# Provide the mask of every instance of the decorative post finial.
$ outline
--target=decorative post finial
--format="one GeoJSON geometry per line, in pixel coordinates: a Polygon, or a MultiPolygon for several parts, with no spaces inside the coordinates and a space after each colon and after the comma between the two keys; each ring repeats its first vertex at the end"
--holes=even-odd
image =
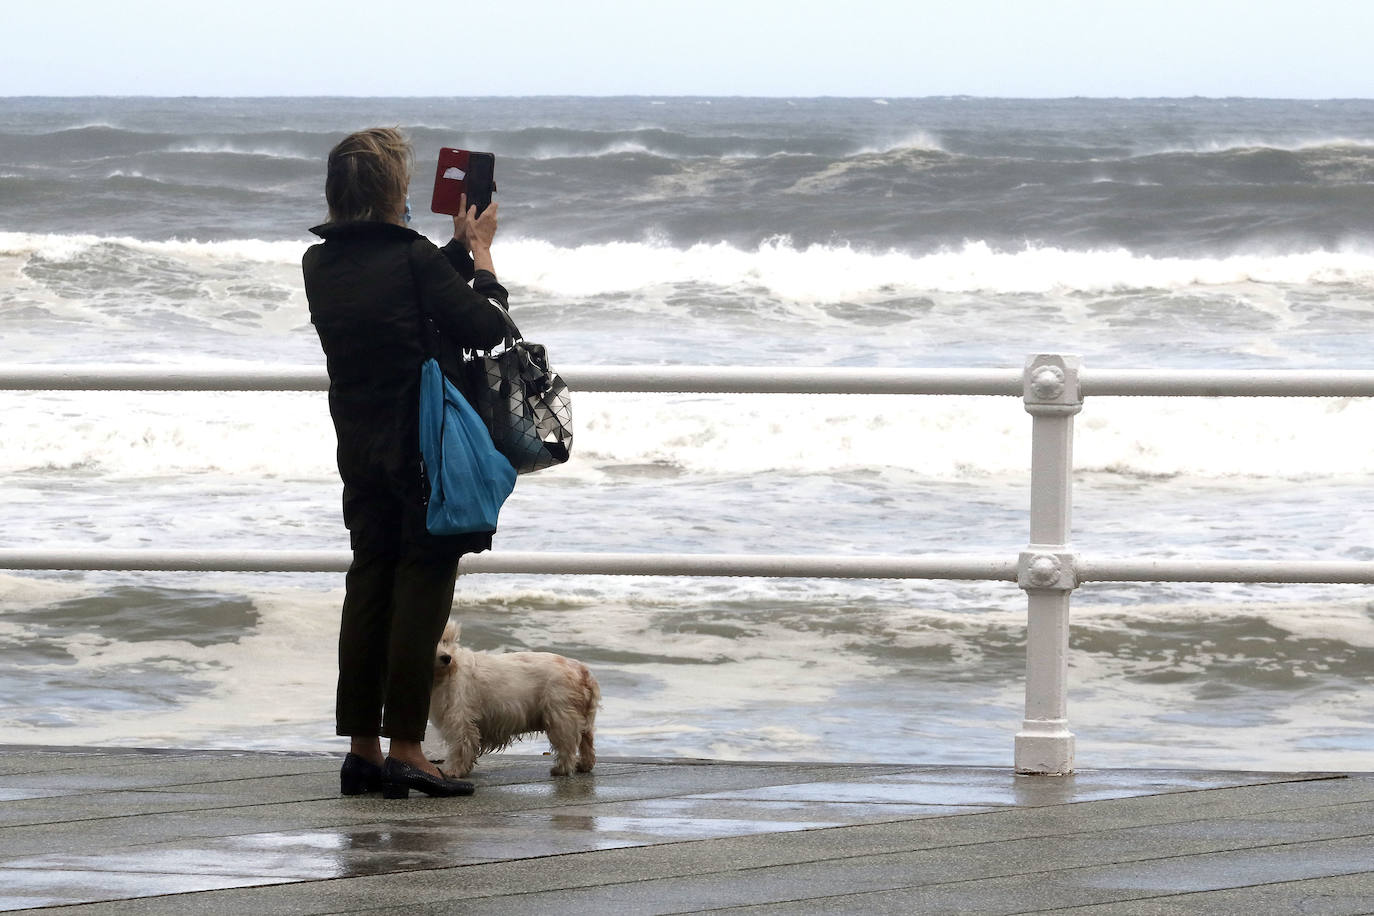
{"type": "Polygon", "coordinates": [[[1082,409],[1082,397],[1079,380],[1081,361],[1080,357],[1051,354],[1037,354],[1027,358],[1023,373],[1023,388],[1025,405],[1028,412],[1041,415],[1076,414],[1082,409]]]}

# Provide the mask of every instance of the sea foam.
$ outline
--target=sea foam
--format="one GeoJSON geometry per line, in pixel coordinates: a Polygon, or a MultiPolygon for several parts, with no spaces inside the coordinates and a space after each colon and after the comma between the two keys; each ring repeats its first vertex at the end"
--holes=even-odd
{"type": "Polygon", "coordinates": [[[1252,254],[1196,258],[1154,257],[1121,249],[1077,250],[1031,245],[1015,250],[1000,250],[978,240],[959,247],[925,254],[837,245],[796,246],[788,239],[773,239],[749,250],[726,243],[702,243],[683,248],[648,242],[624,242],[566,247],[535,239],[513,239],[501,245],[503,272],[521,285],[554,294],[585,297],[672,285],[692,284],[752,290],[791,301],[820,302],[860,298],[888,298],[903,292],[977,292],[995,294],[1145,290],[1169,291],[1244,283],[1293,284],[1374,283],[1374,251],[1356,249],[1252,254]]]}
{"type": "Polygon", "coordinates": [[[121,236],[103,236],[91,234],[65,234],[10,232],[0,232],[0,256],[23,258],[37,257],[49,260],[72,260],[88,254],[94,249],[116,247],[134,255],[143,254],[177,258],[202,258],[219,262],[284,263],[298,264],[309,242],[304,241],[247,239],[217,241],[179,240],[153,241],[121,236]]]}
{"type": "MultiPolygon", "coordinates": [[[[1029,468],[1030,422],[1018,399],[962,396],[752,395],[687,396],[574,393],[575,460],[551,475],[597,477],[623,466],[657,466],[695,475],[743,475],[759,473],[834,474],[864,469],[893,470],[932,480],[1024,475],[1029,468]]],[[[208,473],[328,480],[335,476],[333,433],[323,393],[18,393],[0,393],[8,434],[0,444],[0,473],[75,471],[118,478],[208,473]]],[[[1366,399],[1207,399],[1093,398],[1078,419],[1074,461],[1080,471],[1143,477],[1315,479],[1374,473],[1374,451],[1351,446],[1356,431],[1374,425],[1374,403],[1366,399]]]]}
{"type": "MultiPolygon", "coordinates": [[[[1161,291],[1240,284],[1374,284],[1374,250],[1358,245],[1290,252],[1258,251],[1221,257],[1154,257],[1119,248],[1078,250],[1030,244],[1009,251],[978,240],[927,253],[836,244],[798,246],[786,237],[775,237],[749,249],[723,242],[676,246],[654,241],[628,241],[566,246],[535,238],[511,236],[499,239],[495,252],[508,285],[556,295],[582,298],[674,286],[706,286],[743,289],[797,302],[824,302],[925,292],[979,292],[988,294],[1161,291]]],[[[287,240],[240,239],[217,241],[186,239],[155,241],[106,236],[0,232],[0,256],[72,261],[98,248],[116,248],[128,254],[207,262],[296,265],[313,239],[287,240]]]]}

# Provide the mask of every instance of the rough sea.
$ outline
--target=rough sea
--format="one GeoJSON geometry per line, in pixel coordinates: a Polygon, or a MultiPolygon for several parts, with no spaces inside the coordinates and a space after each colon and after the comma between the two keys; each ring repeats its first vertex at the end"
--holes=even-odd
{"type": "MultiPolygon", "coordinates": [[[[324,155],[349,130],[399,124],[418,150],[411,197],[418,228],[442,244],[447,219],[427,212],[432,163],[441,145],[494,151],[502,221],[493,256],[521,329],[560,365],[684,364],[807,367],[1018,367],[1031,352],[1074,353],[1094,368],[1369,368],[1374,298],[1374,101],[593,98],[487,99],[0,99],[0,361],[7,365],[100,362],[184,366],[323,366],[301,287],[299,261],[324,213],[324,155]]],[[[454,611],[472,648],[553,650],[586,660],[602,682],[601,754],[1008,765],[1023,712],[1025,596],[1010,583],[471,575],[460,579],[454,611]]],[[[1030,421],[1017,398],[575,394],[576,447],[570,464],[523,478],[504,512],[496,550],[824,553],[991,553],[1013,557],[1026,545],[1030,421]]],[[[341,751],[331,716],[341,575],[0,571],[0,742],[341,751]]],[[[1374,595],[1361,586],[1088,584],[1074,592],[1069,710],[1079,765],[1374,770],[1374,595]]],[[[345,549],[331,428],[323,393],[0,393],[0,546],[345,549]]],[[[1077,417],[1074,546],[1085,555],[1374,560],[1374,404],[1360,399],[1097,399],[1077,417]]]]}

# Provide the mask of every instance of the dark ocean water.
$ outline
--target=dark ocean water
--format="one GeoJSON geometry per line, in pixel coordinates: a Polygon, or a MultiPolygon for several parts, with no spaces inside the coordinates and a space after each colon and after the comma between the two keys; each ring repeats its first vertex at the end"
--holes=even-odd
{"type": "MultiPolygon", "coordinates": [[[[564,364],[753,364],[791,366],[1019,366],[1028,352],[1075,352],[1094,367],[1368,368],[1369,321],[1374,308],[1374,101],[567,98],[561,99],[0,99],[0,356],[6,363],[322,364],[300,287],[299,260],[323,214],[323,156],[350,129],[399,124],[418,150],[411,196],[419,228],[442,242],[445,219],[426,212],[433,158],[443,144],[495,151],[502,225],[494,256],[522,328],[564,364]]],[[[456,611],[476,648],[548,648],[585,658],[603,682],[602,752],[740,757],[1008,762],[1020,715],[1025,599],[1014,587],[989,583],[489,577],[464,578],[456,611]]],[[[505,514],[497,549],[835,553],[1018,552],[1025,544],[1030,421],[1014,399],[587,395],[576,398],[577,456],[569,466],[523,479],[505,514]]],[[[332,671],[340,576],[58,573],[0,575],[0,719],[12,741],[331,748],[332,671]]],[[[1374,769],[1371,596],[1360,587],[1148,585],[1085,587],[1076,592],[1071,712],[1084,766],[1165,764],[1374,769]]],[[[331,433],[323,398],[304,394],[1,393],[0,496],[8,546],[343,548],[331,433]]],[[[1371,559],[1372,407],[1366,400],[1091,400],[1077,421],[1075,543],[1084,553],[1371,559]]]]}
{"type": "MultiPolygon", "coordinates": [[[[560,244],[660,239],[677,246],[723,241],[746,248],[783,235],[799,246],[839,243],[923,253],[968,240],[1014,250],[1023,246],[1116,247],[1158,256],[1252,250],[1303,251],[1360,241],[1368,231],[1374,167],[1374,105],[1366,101],[1290,102],[1183,100],[1095,101],[888,100],[584,99],[524,100],[7,100],[0,126],[4,167],[0,214],[7,226],[45,232],[68,232],[77,200],[84,220],[109,233],[148,239],[296,239],[303,214],[321,211],[318,164],[343,130],[380,122],[405,126],[426,164],[441,144],[499,150],[505,212],[527,235],[560,244]]],[[[417,191],[427,190],[426,169],[420,166],[417,191]]]]}

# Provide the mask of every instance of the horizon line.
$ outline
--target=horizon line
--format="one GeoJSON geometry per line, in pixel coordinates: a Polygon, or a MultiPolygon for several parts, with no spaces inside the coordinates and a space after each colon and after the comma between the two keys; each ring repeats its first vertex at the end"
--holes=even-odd
{"type": "Polygon", "coordinates": [[[748,94],[715,95],[684,93],[492,94],[470,95],[383,94],[373,95],[294,93],[278,94],[214,94],[102,93],[68,94],[13,93],[0,95],[4,100],[60,100],[83,99],[247,100],[324,99],[369,100],[460,100],[574,99],[795,100],[924,101],[937,100],[1020,101],[1270,101],[1327,102],[1372,101],[1372,96],[1271,96],[1249,95],[1089,95],[985,95],[964,93],[921,95],[896,95],[876,93],[855,95],[837,94],[808,95],[748,94]]]}

